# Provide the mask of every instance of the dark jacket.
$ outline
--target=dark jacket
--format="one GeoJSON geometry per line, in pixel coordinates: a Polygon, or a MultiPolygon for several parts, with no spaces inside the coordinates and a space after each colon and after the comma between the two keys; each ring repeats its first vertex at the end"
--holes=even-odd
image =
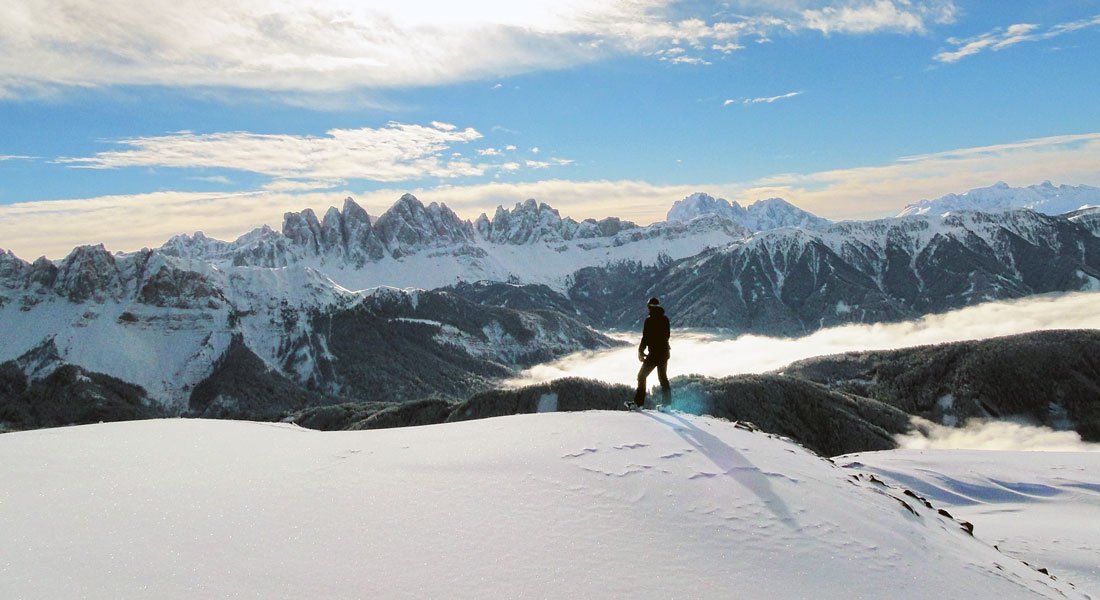
{"type": "Polygon", "coordinates": [[[650,315],[644,320],[643,333],[639,348],[639,353],[645,352],[648,347],[651,358],[668,357],[670,353],[669,339],[670,335],[670,325],[662,307],[653,305],[650,309],[650,315]]]}

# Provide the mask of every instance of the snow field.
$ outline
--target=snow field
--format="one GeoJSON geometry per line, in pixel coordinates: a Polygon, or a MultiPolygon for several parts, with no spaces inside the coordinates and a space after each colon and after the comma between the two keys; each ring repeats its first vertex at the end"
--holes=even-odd
{"type": "Polygon", "coordinates": [[[1100,597],[1100,452],[1020,452],[986,451],[896,450],[885,452],[860,453],[836,458],[837,465],[853,464],[852,468],[910,488],[956,516],[974,522],[976,537],[998,547],[1002,552],[1048,570],[1058,577],[1072,582],[1095,598],[1100,597]]]}
{"type": "Polygon", "coordinates": [[[287,425],[179,419],[105,424],[0,435],[0,515],[5,541],[0,547],[0,598],[380,597],[389,598],[997,598],[1087,597],[972,538],[962,527],[911,498],[807,452],[791,442],[708,418],[646,412],[589,412],[528,415],[425,427],[363,432],[316,432],[287,425]]]}

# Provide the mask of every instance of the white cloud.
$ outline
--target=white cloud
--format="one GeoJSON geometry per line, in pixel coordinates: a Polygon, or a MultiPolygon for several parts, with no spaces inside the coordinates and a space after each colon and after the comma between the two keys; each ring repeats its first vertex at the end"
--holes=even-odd
{"type": "Polygon", "coordinates": [[[262,90],[289,94],[273,96],[287,101],[294,94],[344,90],[436,85],[572,66],[623,54],[651,54],[659,49],[679,45],[725,53],[737,48],[743,38],[767,39],[768,32],[810,30],[832,33],[902,32],[923,31],[928,20],[941,20],[952,3],[943,0],[843,1],[806,11],[798,2],[766,3],[729,17],[721,2],[685,3],[674,0],[475,0],[459,3],[424,0],[383,0],[367,3],[344,0],[239,0],[234,2],[151,0],[35,0],[0,3],[0,97],[18,97],[68,86],[151,85],[262,90]]]}
{"type": "MultiPolygon", "coordinates": [[[[780,100],[796,97],[804,93],[800,91],[796,91],[780,95],[767,97],[746,98],[739,100],[740,104],[749,105],[764,103],[770,104],[780,100]]],[[[725,106],[738,102],[728,98],[723,104],[725,106]]]]}
{"type": "Polygon", "coordinates": [[[946,41],[957,49],[937,53],[933,58],[937,61],[945,63],[955,63],[965,58],[988,50],[999,51],[1023,42],[1029,42],[1045,40],[1083,29],[1100,26],[1100,15],[1085,19],[1056,25],[1044,31],[1040,31],[1040,25],[1026,23],[1014,24],[1003,29],[999,29],[966,39],[951,38],[946,41]]]}
{"type": "MultiPolygon", "coordinates": [[[[673,353],[669,366],[669,377],[693,373],[713,377],[774,371],[801,359],[857,351],[886,350],[913,346],[989,338],[1041,330],[1086,328],[1100,330],[1100,313],[1095,308],[1100,294],[1083,292],[1031,297],[1015,301],[989,303],[941,314],[927,316],[915,321],[867,325],[851,325],[824,329],[802,338],[776,338],[754,335],[733,337],[702,333],[674,332],[672,340],[673,353]]],[[[521,385],[569,376],[586,377],[614,383],[631,384],[638,368],[636,347],[632,346],[597,352],[581,352],[528,370],[511,383],[521,385]]],[[[621,336],[631,342],[637,342],[637,334],[621,336]]],[[[667,309],[674,317],[676,308],[670,305],[667,309]]]]}
{"type": "Polygon", "coordinates": [[[694,56],[677,56],[675,57],[662,57],[660,60],[674,64],[710,65],[712,64],[711,62],[702,57],[694,56]]]}
{"type": "Polygon", "coordinates": [[[477,152],[478,154],[484,156],[498,156],[502,154],[502,152],[496,148],[488,147],[490,148],[478,149],[477,152]]]}
{"type": "Polygon", "coordinates": [[[471,128],[460,130],[450,124],[434,122],[431,127],[394,123],[382,128],[332,129],[324,136],[306,136],[241,132],[202,134],[183,132],[170,135],[127,139],[118,142],[129,149],[100,152],[91,157],[63,158],[57,161],[73,166],[102,169],[129,167],[223,168],[253,172],[280,178],[299,178],[335,180],[356,178],[385,182],[413,180],[425,177],[445,178],[482,175],[491,166],[460,160],[445,160],[440,157],[453,144],[470,142],[481,138],[482,134],[471,128]]]}
{"type": "Polygon", "coordinates": [[[234,182],[224,175],[216,175],[214,176],[193,176],[188,178],[192,180],[223,185],[230,185],[234,182]]]}
{"type": "Polygon", "coordinates": [[[290,192],[309,191],[330,189],[346,185],[346,182],[342,180],[323,180],[301,179],[276,179],[264,185],[263,188],[266,191],[279,192],[290,192]]]}
{"type": "Polygon", "coordinates": [[[730,42],[723,44],[713,44],[710,49],[720,52],[724,54],[729,54],[737,50],[743,49],[746,47],[737,43],[730,42]]]}
{"type": "Polygon", "coordinates": [[[834,33],[868,33],[880,31],[896,31],[906,33],[919,33],[925,31],[925,16],[915,12],[907,1],[875,0],[868,2],[855,2],[803,11],[802,15],[807,28],[817,30],[827,35],[834,33]]]}
{"type": "Polygon", "coordinates": [[[505,152],[506,151],[513,151],[517,150],[517,146],[510,144],[504,147],[505,152]]]}
{"type": "Polygon", "coordinates": [[[1057,431],[1048,427],[1008,421],[972,420],[959,428],[943,426],[920,418],[913,418],[914,429],[911,433],[895,436],[900,448],[911,449],[984,450],[1005,451],[1099,452],[1100,445],[1082,441],[1080,434],[1074,431],[1057,431]]]}
{"type": "Polygon", "coordinates": [[[530,152],[534,154],[538,154],[540,152],[540,148],[538,147],[532,147],[530,150],[530,152]]]}

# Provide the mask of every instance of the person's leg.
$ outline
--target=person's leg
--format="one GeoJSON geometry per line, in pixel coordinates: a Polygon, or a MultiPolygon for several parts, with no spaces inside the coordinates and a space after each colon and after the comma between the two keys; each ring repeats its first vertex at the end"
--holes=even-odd
{"type": "Polygon", "coordinates": [[[656,365],[659,383],[660,383],[662,396],[662,403],[669,406],[671,402],[671,390],[667,375],[667,368],[668,358],[665,358],[656,365]]]}
{"type": "Polygon", "coordinates": [[[635,404],[640,407],[644,405],[646,394],[646,380],[648,376],[658,365],[654,362],[647,359],[642,365],[638,373],[637,379],[638,383],[634,399],[635,404]]]}

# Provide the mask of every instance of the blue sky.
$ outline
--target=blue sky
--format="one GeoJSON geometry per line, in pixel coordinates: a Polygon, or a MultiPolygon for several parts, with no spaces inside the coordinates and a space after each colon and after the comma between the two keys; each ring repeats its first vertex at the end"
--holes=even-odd
{"type": "Polygon", "coordinates": [[[27,258],[64,255],[74,244],[103,242],[116,251],[159,245],[172,234],[199,230],[227,239],[266,223],[278,228],[283,211],[337,204],[349,194],[377,215],[407,190],[427,201],[445,202],[465,218],[534,196],[577,218],[617,215],[644,223],[661,219],[672,202],[697,189],[744,203],[778,195],[829,219],[896,215],[907,203],[997,182],[1100,184],[1100,2],[1079,0],[1054,2],[935,0],[554,1],[386,2],[245,0],[226,7],[213,1],[85,1],[15,0],[0,9],[0,246],[27,258]]]}

